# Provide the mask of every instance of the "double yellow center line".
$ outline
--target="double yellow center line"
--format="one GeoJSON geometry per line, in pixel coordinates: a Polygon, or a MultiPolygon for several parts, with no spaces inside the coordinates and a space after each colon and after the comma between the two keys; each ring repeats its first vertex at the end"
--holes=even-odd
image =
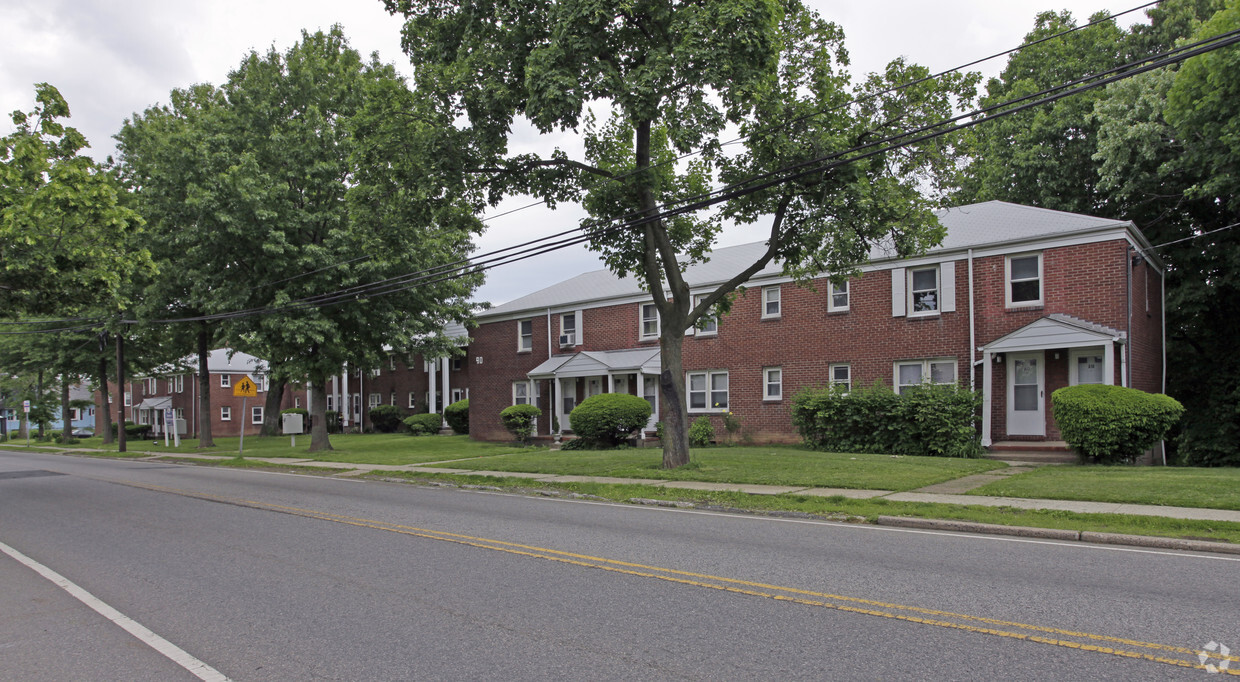
{"type": "MultiPolygon", "coordinates": [[[[976,633],[1188,668],[1207,670],[1196,649],[917,607],[660,567],[504,541],[348,516],[313,510],[130,481],[112,481],[132,487],[339,523],[533,558],[761,598],[976,633]]],[[[1240,669],[1218,669],[1223,661],[1240,662],[1240,656],[1222,656],[1209,651],[1211,665],[1217,672],[1240,676],[1240,669]]]]}

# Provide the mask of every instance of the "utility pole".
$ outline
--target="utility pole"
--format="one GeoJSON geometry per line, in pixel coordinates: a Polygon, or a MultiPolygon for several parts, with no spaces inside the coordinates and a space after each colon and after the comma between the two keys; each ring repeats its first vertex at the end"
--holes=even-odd
{"type": "Polygon", "coordinates": [[[116,402],[117,408],[117,433],[118,453],[126,453],[125,409],[124,400],[124,383],[125,379],[124,364],[124,354],[123,331],[116,335],[117,392],[118,394],[116,402]]]}

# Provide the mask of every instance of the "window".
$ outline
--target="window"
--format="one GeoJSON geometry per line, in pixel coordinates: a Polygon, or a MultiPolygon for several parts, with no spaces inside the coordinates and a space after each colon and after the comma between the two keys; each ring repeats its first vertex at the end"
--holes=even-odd
{"type": "Polygon", "coordinates": [[[70,417],[71,421],[77,421],[82,419],[81,412],[80,408],[70,408],[70,417]]]}
{"type": "Polygon", "coordinates": [[[782,399],[782,368],[766,368],[763,370],[764,376],[764,400],[775,401],[782,399]]]}
{"type": "Polygon", "coordinates": [[[381,367],[377,367],[372,369],[370,373],[370,378],[376,378],[381,376],[381,367]]]}
{"type": "Polygon", "coordinates": [[[846,281],[840,284],[830,283],[830,293],[828,299],[828,312],[844,312],[849,310],[850,304],[850,297],[849,282],[846,281]]]}
{"type": "Polygon", "coordinates": [[[762,290],[762,318],[778,318],[781,314],[781,289],[779,285],[764,287],[762,290]]]}
{"type": "Polygon", "coordinates": [[[396,363],[394,355],[389,355],[389,365],[390,371],[395,372],[396,370],[396,363]]]}
{"type": "Polygon", "coordinates": [[[252,424],[260,425],[263,424],[263,419],[264,415],[263,410],[265,409],[261,406],[256,406],[251,408],[252,410],[252,424]]]}
{"type": "MultiPolygon", "coordinates": [[[[696,334],[700,336],[705,336],[716,335],[718,332],[718,318],[714,315],[713,310],[699,319],[696,325],[696,334]]],[[[705,296],[695,296],[694,303],[695,306],[701,303],[705,296]]]]}
{"type": "Polygon", "coordinates": [[[357,393],[352,395],[352,412],[354,417],[360,416],[361,412],[361,394],[357,393]]]}
{"type": "Polygon", "coordinates": [[[532,351],[532,320],[523,320],[518,322],[518,352],[527,352],[532,351]]]}
{"type": "Polygon", "coordinates": [[[688,374],[688,394],[690,411],[726,411],[729,405],[728,376],[728,371],[718,371],[716,372],[696,372],[688,374]]]}
{"type": "Polygon", "coordinates": [[[1041,254],[1028,254],[1007,257],[1006,261],[1007,287],[1007,306],[1037,305],[1042,303],[1042,292],[1041,281],[1042,277],[1041,254]]]}
{"type": "Polygon", "coordinates": [[[260,374],[256,374],[254,377],[254,381],[256,388],[256,392],[266,392],[268,389],[269,381],[267,376],[260,374]]]}
{"type": "Polygon", "coordinates": [[[220,374],[220,387],[225,388],[231,387],[231,375],[227,374],[220,374]]]}
{"type": "Polygon", "coordinates": [[[648,304],[642,304],[640,308],[641,319],[640,340],[646,340],[657,339],[660,334],[660,320],[656,304],[650,303],[648,304]]]}
{"type": "Polygon", "coordinates": [[[898,394],[906,387],[919,385],[925,382],[936,384],[956,384],[956,360],[949,358],[937,359],[897,362],[895,374],[898,394]]]}
{"type": "Polygon", "coordinates": [[[182,393],[184,388],[184,375],[177,375],[172,378],[172,388],[175,393],[182,393]]]}
{"type": "Polygon", "coordinates": [[[408,392],[408,409],[412,410],[416,409],[416,393],[412,391],[408,392]]]}
{"type": "Polygon", "coordinates": [[[454,371],[459,371],[463,368],[464,360],[462,357],[454,357],[451,361],[451,369],[454,371]]]}
{"type": "Polygon", "coordinates": [[[560,336],[559,343],[561,347],[564,347],[577,345],[577,322],[576,313],[563,313],[560,318],[560,336]]]}
{"type": "Polygon", "coordinates": [[[397,406],[397,394],[394,390],[390,392],[390,406],[397,406]]]}
{"type": "Polygon", "coordinates": [[[132,406],[133,402],[132,392],[126,392],[124,395],[124,406],[128,407],[132,406]]]}
{"type": "Polygon", "coordinates": [[[382,395],[379,393],[370,393],[368,396],[368,408],[372,409],[381,405],[382,403],[382,395]]]}
{"type": "Polygon", "coordinates": [[[933,314],[939,312],[939,299],[938,276],[937,267],[910,270],[910,305],[911,315],[924,314],[933,314]]]}
{"type": "Polygon", "coordinates": [[[529,382],[525,381],[518,381],[513,383],[513,404],[532,404],[529,393],[529,382]]]}
{"type": "Polygon", "coordinates": [[[295,397],[294,400],[294,407],[299,409],[300,407],[301,409],[301,404],[300,397],[295,397]]]}
{"type": "Polygon", "coordinates": [[[146,386],[145,395],[154,395],[158,393],[158,380],[155,378],[150,378],[146,380],[146,386]]]}
{"type": "Polygon", "coordinates": [[[227,406],[222,406],[220,409],[220,417],[221,421],[231,421],[231,407],[227,406]]]}
{"type": "Polygon", "coordinates": [[[468,397],[468,389],[461,389],[452,389],[451,394],[451,402],[455,403],[465,399],[468,397]]]}
{"type": "Polygon", "coordinates": [[[1105,383],[1104,379],[1105,373],[1104,369],[1105,357],[1101,350],[1092,349],[1072,350],[1069,355],[1070,361],[1070,385],[1087,384],[1100,384],[1105,383]]]}
{"type": "Polygon", "coordinates": [[[844,391],[851,391],[851,369],[849,364],[834,364],[829,367],[830,375],[830,382],[832,386],[842,386],[844,391]]]}
{"type": "Polygon", "coordinates": [[[328,394],[326,398],[326,411],[335,411],[334,400],[334,395],[328,394]]]}
{"type": "Polygon", "coordinates": [[[174,413],[174,419],[179,420],[184,419],[184,408],[175,408],[174,413]]]}

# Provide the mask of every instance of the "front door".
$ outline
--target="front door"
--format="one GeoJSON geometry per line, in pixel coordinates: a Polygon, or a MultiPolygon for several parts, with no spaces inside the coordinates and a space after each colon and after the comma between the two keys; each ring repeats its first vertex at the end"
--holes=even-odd
{"type": "Polygon", "coordinates": [[[1009,353],[1007,359],[1007,434],[1014,435],[1045,436],[1044,390],[1045,386],[1044,355],[1042,351],[1027,353],[1009,353]]]}

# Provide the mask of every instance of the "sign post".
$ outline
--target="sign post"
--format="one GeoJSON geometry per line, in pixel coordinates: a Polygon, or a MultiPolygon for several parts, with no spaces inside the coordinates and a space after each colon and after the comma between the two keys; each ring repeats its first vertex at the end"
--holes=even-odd
{"type": "Polygon", "coordinates": [[[243,451],[245,421],[247,413],[246,408],[247,399],[250,397],[257,397],[257,388],[254,382],[247,375],[234,385],[233,393],[234,397],[243,397],[242,411],[240,420],[240,439],[238,455],[240,457],[243,451]]]}
{"type": "Polygon", "coordinates": [[[30,442],[30,433],[29,414],[31,407],[31,400],[23,400],[23,411],[25,424],[26,440],[26,445],[29,446],[30,442]]]}

